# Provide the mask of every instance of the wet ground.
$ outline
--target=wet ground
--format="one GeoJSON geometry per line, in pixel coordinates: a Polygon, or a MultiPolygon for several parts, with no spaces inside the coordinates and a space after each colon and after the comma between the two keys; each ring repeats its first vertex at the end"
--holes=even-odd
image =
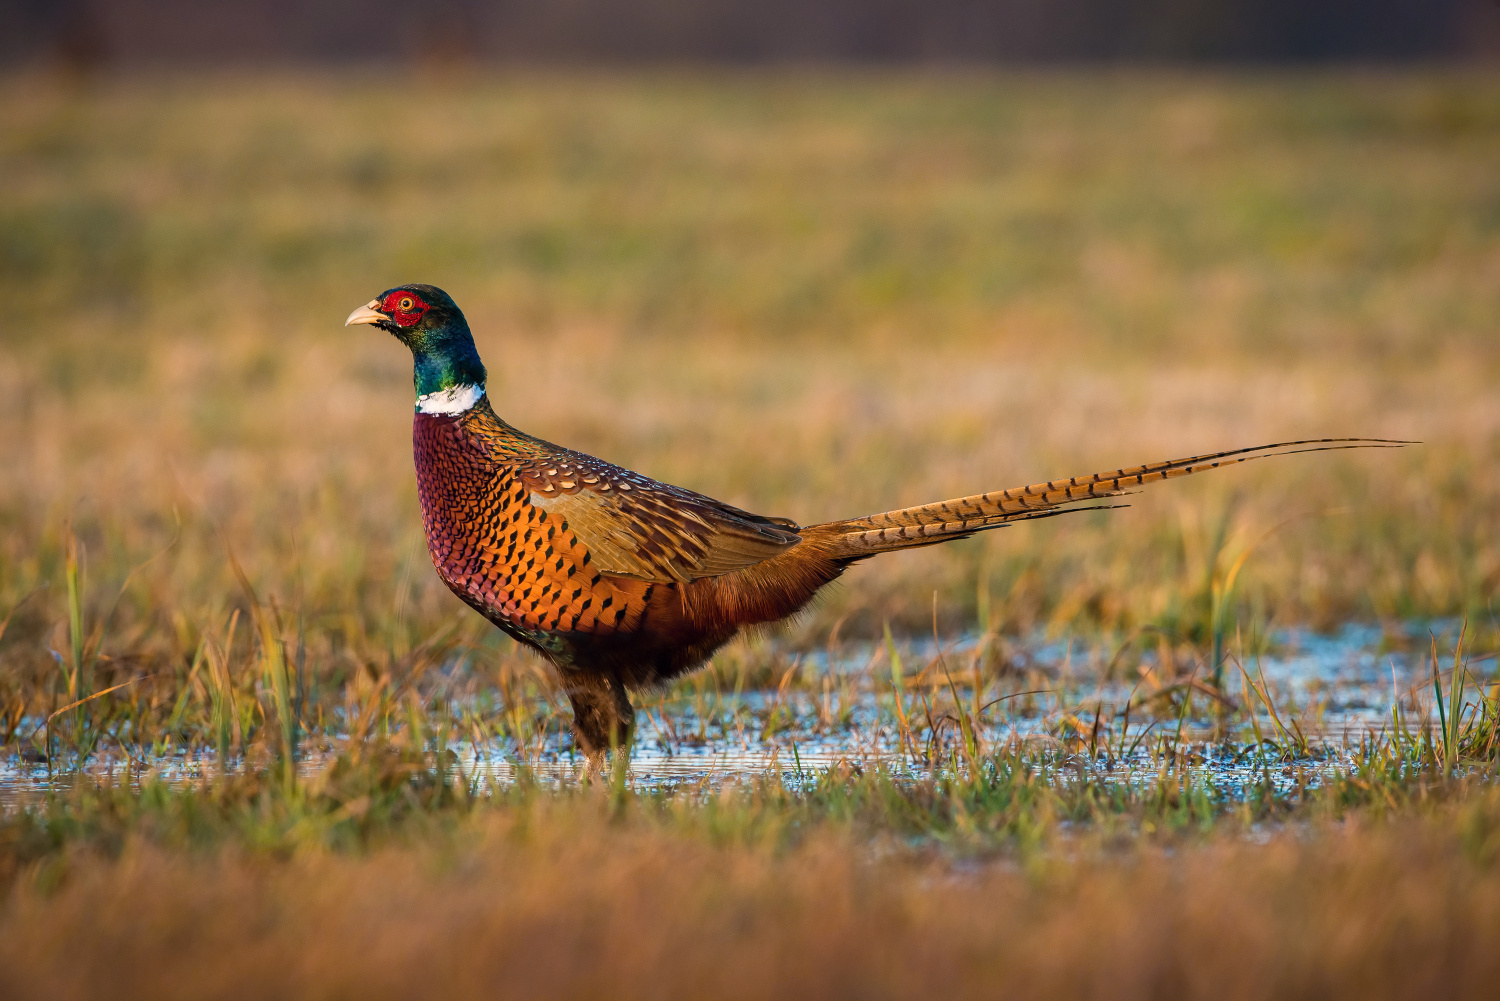
{"type": "MultiPolygon", "coordinates": [[[[958,718],[979,721],[971,737],[981,751],[1007,745],[1035,750],[1059,772],[1144,787],[1159,780],[1165,759],[1189,770],[1216,794],[1230,798],[1269,779],[1278,785],[1316,784],[1322,775],[1345,764],[1360,742],[1393,729],[1393,705],[1400,705],[1402,725],[1413,733],[1436,722],[1428,631],[1450,651],[1455,624],[1411,624],[1395,635],[1389,627],[1349,625],[1330,635],[1294,629],[1273,635],[1269,651],[1246,662],[1226,657],[1218,696],[1203,664],[1162,665],[1148,656],[1129,671],[1119,670],[1115,650],[1056,640],[1003,641],[1007,673],[974,689],[975,666],[997,649],[976,637],[943,644],[910,640],[897,645],[904,698],[896,700],[891,647],[881,643],[796,655],[798,671],[780,688],[728,690],[708,673],[656,700],[640,700],[628,782],[637,788],[705,786],[775,775],[790,788],[813,782],[831,769],[883,768],[898,776],[922,777],[938,767],[961,767],[968,739],[958,718]]],[[[495,724],[492,738],[449,742],[450,761],[478,782],[512,782],[522,769],[544,782],[574,783],[582,765],[567,735],[568,714],[539,703],[497,716],[523,725],[495,724]]],[[[83,777],[135,783],[152,774],[170,781],[203,781],[219,773],[220,763],[208,750],[182,750],[146,760],[105,747],[83,770],[83,777]]],[[[77,773],[10,754],[0,760],[0,808],[15,808],[79,779],[77,773]]],[[[337,735],[306,742],[298,769],[311,779],[338,754],[337,735]]],[[[1494,673],[1494,660],[1483,656],[1469,660],[1465,701],[1472,705],[1494,673]]]]}

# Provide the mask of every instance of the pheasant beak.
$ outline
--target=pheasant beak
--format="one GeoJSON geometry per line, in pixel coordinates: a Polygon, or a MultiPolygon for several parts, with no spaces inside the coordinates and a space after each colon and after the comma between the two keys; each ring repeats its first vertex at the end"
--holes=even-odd
{"type": "Polygon", "coordinates": [[[378,311],[375,307],[379,304],[379,300],[373,300],[369,303],[354,310],[346,319],[345,326],[361,324],[381,324],[389,321],[391,317],[378,311]]]}

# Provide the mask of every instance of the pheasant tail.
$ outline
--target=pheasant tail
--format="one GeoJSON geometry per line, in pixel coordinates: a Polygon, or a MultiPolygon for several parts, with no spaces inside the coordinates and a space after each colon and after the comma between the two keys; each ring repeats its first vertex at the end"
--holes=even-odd
{"type": "Polygon", "coordinates": [[[1400,447],[1410,442],[1361,438],[1332,438],[1293,441],[1200,455],[1050,481],[879,513],[855,519],[812,526],[802,532],[825,538],[828,553],[836,559],[856,560],[883,552],[937,544],[1017,522],[1118,505],[1095,505],[1088,502],[1123,496],[1144,485],[1252,460],[1295,453],[1370,447],[1400,447]]]}

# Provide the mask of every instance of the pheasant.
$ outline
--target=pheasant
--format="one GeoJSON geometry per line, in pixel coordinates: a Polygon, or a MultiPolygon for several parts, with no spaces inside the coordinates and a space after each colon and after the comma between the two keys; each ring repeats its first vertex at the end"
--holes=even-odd
{"type": "Polygon", "coordinates": [[[574,712],[574,737],[590,775],[597,775],[610,748],[629,748],[635,714],[626,692],[657,687],[700,666],[743,628],[792,616],[852,564],[877,554],[947,542],[1006,525],[1084,509],[1087,502],[1116,497],[1146,484],[1264,457],[1303,451],[1405,444],[1381,439],[1317,439],[1238,449],[1113,470],[808,526],[783,518],[761,516],[523,433],[497,416],[486,393],[486,374],[464,316],[449,295],[428,284],[393,287],[351,313],[345,323],[377,325],[408,346],[413,354],[416,398],[412,445],[428,550],[437,573],[457,596],[490,622],[555,665],[574,712]]]}

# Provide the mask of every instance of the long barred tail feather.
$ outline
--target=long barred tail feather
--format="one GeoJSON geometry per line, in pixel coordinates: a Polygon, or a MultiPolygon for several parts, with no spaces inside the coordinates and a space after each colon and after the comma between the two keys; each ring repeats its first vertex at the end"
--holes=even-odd
{"type": "Polygon", "coordinates": [[[1200,455],[1057,480],[875,514],[865,517],[803,528],[803,535],[815,534],[825,540],[836,558],[852,560],[882,552],[917,547],[964,538],[974,533],[1027,520],[1125,505],[1089,505],[1089,501],[1119,497],[1147,484],[1253,460],[1300,453],[1362,448],[1398,448],[1418,442],[1365,438],[1328,438],[1284,442],[1200,455]]]}

